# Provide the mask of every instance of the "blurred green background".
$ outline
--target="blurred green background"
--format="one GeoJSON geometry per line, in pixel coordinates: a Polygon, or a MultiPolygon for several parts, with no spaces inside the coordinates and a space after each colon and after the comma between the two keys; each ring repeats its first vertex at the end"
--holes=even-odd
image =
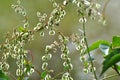
{"type": "MultiPolygon", "coordinates": [[[[111,0],[106,9],[106,17],[107,23],[104,27],[101,22],[100,24],[98,21],[98,19],[97,19],[94,21],[92,21],[88,19],[87,25],[86,25],[88,40],[89,44],[97,40],[102,39],[106,40],[111,41],[113,35],[120,35],[120,0],[111,0]]],[[[11,9],[11,4],[17,3],[16,2],[16,0],[1,0],[0,3],[0,43],[3,43],[5,39],[4,37],[5,35],[8,31],[12,32],[13,28],[15,28],[21,26],[22,26],[22,18],[11,9]]],[[[50,14],[53,8],[52,7],[52,3],[49,2],[49,0],[23,0],[22,3],[27,12],[29,21],[30,23],[30,28],[31,28],[35,27],[38,21],[36,14],[37,11],[41,11],[39,12],[50,14]]],[[[34,60],[33,64],[35,65],[37,69],[41,71],[41,57],[44,53],[44,49],[46,44],[51,44],[56,38],[57,40],[57,36],[48,36],[48,32],[46,32],[45,37],[40,37],[39,34],[36,34],[34,41],[28,44],[26,44],[26,49],[28,49],[32,51],[33,52],[34,60]]],[[[57,27],[57,29],[66,35],[69,36],[73,33],[74,33],[78,32],[79,34],[78,28],[82,28],[82,27],[78,21],[79,20],[79,16],[77,15],[77,11],[73,5],[68,5],[68,6],[66,9],[67,14],[63,20],[61,22],[59,27],[57,27]]],[[[74,70],[72,71],[72,75],[74,78],[74,80],[93,80],[89,78],[90,76],[83,73],[82,69],[84,64],[80,63],[79,58],[77,52],[75,52],[73,47],[70,44],[71,52],[70,57],[72,58],[72,62],[74,66],[74,70]]],[[[55,53],[54,57],[50,63],[51,64],[50,67],[51,68],[55,69],[55,71],[53,75],[62,71],[62,63],[60,59],[60,55],[56,54],[55,53]]],[[[102,65],[101,64],[103,60],[103,59],[99,50],[93,53],[98,53],[100,54],[95,54],[95,60],[96,58],[95,65],[97,68],[97,73],[99,74],[101,70],[102,65]]],[[[12,63],[11,64],[10,72],[14,74],[15,74],[15,69],[14,71],[15,65],[12,65],[14,61],[12,60],[8,62],[12,63]]],[[[38,80],[40,79],[37,73],[36,73],[31,76],[31,80],[38,80]]],[[[101,9],[102,11],[103,5],[104,5],[106,0],[95,0],[97,1],[102,5],[101,9]]],[[[107,74],[114,74],[116,73],[112,70],[110,68],[107,72],[107,74]]],[[[109,80],[120,80],[120,78],[119,77],[115,77],[115,78],[106,79],[109,80]]],[[[57,0],[58,2],[62,3],[63,0],[57,0]]]]}

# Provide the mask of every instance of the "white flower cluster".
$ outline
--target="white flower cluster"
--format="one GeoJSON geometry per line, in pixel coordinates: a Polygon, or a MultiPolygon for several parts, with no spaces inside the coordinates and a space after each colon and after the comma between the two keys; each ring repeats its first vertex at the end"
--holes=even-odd
{"type": "Polygon", "coordinates": [[[42,70],[43,70],[42,74],[44,74],[45,71],[46,73],[47,74],[43,77],[41,77],[45,80],[51,80],[52,78],[50,74],[50,72],[54,72],[53,71],[48,69],[48,60],[49,62],[52,58],[52,56],[51,52],[56,52],[56,47],[55,49],[56,45],[57,47],[56,42],[52,42],[54,43],[50,45],[46,45],[45,52],[45,53],[42,57],[42,62],[43,60],[42,66],[42,70]]]}
{"type": "Polygon", "coordinates": [[[60,39],[61,45],[61,50],[62,54],[61,55],[61,59],[65,61],[63,62],[64,72],[66,73],[63,73],[62,78],[62,80],[73,80],[73,79],[70,74],[71,70],[73,70],[73,66],[71,62],[71,58],[69,56],[69,50],[67,46],[68,42],[69,42],[69,38],[65,36],[61,33],[60,33],[58,37],[59,41],[60,39]]]}

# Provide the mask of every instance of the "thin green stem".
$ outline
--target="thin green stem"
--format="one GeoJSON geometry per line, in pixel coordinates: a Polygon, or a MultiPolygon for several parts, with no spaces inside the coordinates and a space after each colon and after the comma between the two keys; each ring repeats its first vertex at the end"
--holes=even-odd
{"type": "Polygon", "coordinates": [[[58,74],[53,77],[52,80],[53,80],[64,73],[65,72],[62,72],[58,74]]]}
{"type": "Polygon", "coordinates": [[[88,44],[86,36],[86,31],[85,24],[85,20],[83,16],[83,22],[82,27],[83,25],[83,31],[84,33],[83,34],[86,45],[87,49],[87,52],[90,59],[90,63],[91,63],[93,73],[96,80],[98,80],[97,77],[96,73],[94,69],[94,66],[91,55],[90,54],[89,47],[88,49],[88,44]]]}
{"type": "Polygon", "coordinates": [[[104,80],[105,80],[112,77],[118,76],[118,74],[113,74],[115,75],[111,75],[104,78],[101,79],[104,80]]]}
{"type": "Polygon", "coordinates": [[[109,2],[111,1],[109,0],[107,0],[105,4],[102,12],[102,16],[105,17],[105,12],[109,2]]]}
{"type": "Polygon", "coordinates": [[[40,77],[41,74],[40,71],[35,68],[34,69],[40,77]]]}
{"type": "Polygon", "coordinates": [[[113,69],[114,69],[119,76],[120,76],[120,74],[117,68],[117,65],[114,65],[113,69]]]}

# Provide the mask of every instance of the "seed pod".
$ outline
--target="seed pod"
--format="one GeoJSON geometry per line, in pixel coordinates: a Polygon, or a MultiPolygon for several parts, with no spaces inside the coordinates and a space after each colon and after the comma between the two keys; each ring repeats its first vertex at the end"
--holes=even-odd
{"type": "Polygon", "coordinates": [[[41,31],[40,34],[40,36],[44,37],[43,36],[45,35],[43,31],[41,31]]]}
{"type": "Polygon", "coordinates": [[[49,35],[55,35],[55,31],[54,30],[50,30],[49,33],[49,35]]]}
{"type": "Polygon", "coordinates": [[[76,51],[77,49],[79,51],[81,48],[81,46],[77,45],[76,47],[76,51]]]}
{"type": "Polygon", "coordinates": [[[25,28],[29,27],[29,23],[27,22],[25,23],[24,24],[24,28],[25,28]]]}
{"type": "Polygon", "coordinates": [[[70,62],[69,66],[69,70],[73,70],[73,66],[70,62]]]}
{"type": "Polygon", "coordinates": [[[45,52],[47,53],[52,47],[50,45],[46,45],[45,52]]]}
{"type": "Polygon", "coordinates": [[[19,76],[20,76],[24,73],[23,72],[21,69],[17,69],[16,71],[16,75],[19,76]]]}
{"type": "Polygon", "coordinates": [[[1,66],[2,69],[4,70],[8,70],[10,66],[9,65],[8,63],[4,62],[3,63],[1,66]]]}
{"type": "Polygon", "coordinates": [[[49,60],[52,58],[52,54],[48,53],[50,54],[47,54],[48,61],[49,60]]]}
{"type": "Polygon", "coordinates": [[[45,61],[42,65],[42,70],[46,70],[46,69],[48,65],[47,61],[46,63],[45,61]]]}
{"type": "Polygon", "coordinates": [[[89,72],[88,69],[85,68],[83,69],[84,73],[88,74],[87,73],[89,72]]]}
{"type": "Polygon", "coordinates": [[[46,56],[42,56],[42,61],[47,61],[46,56]]]}
{"type": "Polygon", "coordinates": [[[55,1],[53,4],[53,7],[57,7],[58,5],[55,1]]]}
{"type": "Polygon", "coordinates": [[[45,80],[51,80],[51,75],[48,74],[45,76],[45,80]]]}
{"type": "Polygon", "coordinates": [[[67,72],[62,75],[62,80],[69,80],[69,73],[67,72]]]}
{"type": "Polygon", "coordinates": [[[63,39],[61,35],[59,35],[58,38],[60,41],[61,42],[63,42],[63,39]]]}
{"type": "Polygon", "coordinates": [[[64,67],[68,67],[68,63],[66,62],[64,62],[63,65],[64,67]]]}
{"type": "Polygon", "coordinates": [[[37,17],[41,17],[41,13],[39,12],[37,12],[37,17]]]}
{"type": "Polygon", "coordinates": [[[65,54],[61,54],[61,59],[67,59],[67,55],[65,54]]]}
{"type": "Polygon", "coordinates": [[[31,75],[34,71],[34,68],[31,68],[28,72],[27,70],[27,75],[31,75]]]}

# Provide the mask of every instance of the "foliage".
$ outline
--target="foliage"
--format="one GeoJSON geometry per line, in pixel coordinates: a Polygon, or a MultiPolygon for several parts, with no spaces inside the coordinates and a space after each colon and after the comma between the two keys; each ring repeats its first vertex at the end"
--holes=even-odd
{"type": "Polygon", "coordinates": [[[37,24],[34,28],[30,30],[29,27],[30,27],[26,10],[24,8],[22,5],[20,0],[17,0],[17,4],[12,4],[11,6],[14,11],[19,14],[24,18],[22,26],[14,30],[12,34],[8,34],[6,37],[5,43],[1,44],[0,47],[1,60],[0,61],[0,80],[8,80],[8,74],[6,74],[11,66],[9,65],[8,60],[9,57],[13,58],[16,62],[16,64],[18,67],[16,71],[16,80],[29,80],[29,76],[36,72],[38,73],[41,80],[57,80],[60,76],[60,80],[73,80],[71,73],[72,70],[74,65],[71,62],[72,59],[69,56],[70,52],[69,50],[68,43],[73,43],[73,46],[74,44],[76,49],[79,53],[81,62],[83,62],[84,66],[84,67],[83,71],[87,74],[88,73],[93,73],[94,79],[98,80],[98,77],[96,73],[96,69],[93,64],[94,62],[90,52],[98,48],[104,53],[103,56],[104,58],[103,67],[102,71],[100,75],[102,75],[107,70],[111,67],[120,75],[119,70],[120,72],[120,66],[117,64],[120,60],[120,37],[118,36],[113,36],[112,43],[109,42],[105,40],[100,40],[95,42],[90,46],[88,46],[88,41],[86,35],[86,26],[87,18],[89,18],[93,20],[98,16],[105,23],[104,17],[105,19],[104,13],[99,13],[100,4],[99,4],[93,0],[64,0],[62,4],[58,3],[54,0],[50,0],[50,1],[53,5],[53,9],[49,15],[45,13],[37,12],[37,16],[39,20],[37,24]],[[33,65],[33,56],[31,51],[24,48],[25,44],[34,40],[35,34],[39,32],[40,36],[44,37],[45,32],[44,34],[45,29],[49,31],[49,35],[53,36],[57,34],[58,34],[58,40],[54,40],[53,44],[46,45],[45,49],[44,54],[42,57],[42,72],[41,72],[35,68],[37,67],[33,65]],[[80,16],[79,21],[82,26],[81,34],[73,34],[69,37],[67,36],[55,29],[55,27],[60,25],[61,20],[65,18],[66,13],[65,8],[72,4],[75,5],[79,16],[80,16]],[[58,49],[62,50],[60,55],[61,59],[63,62],[63,70],[61,73],[55,74],[54,76],[50,74],[52,74],[54,70],[51,69],[47,66],[49,66],[49,62],[52,58],[54,54],[58,49]],[[28,55],[30,55],[32,59],[30,60],[28,59],[28,55]],[[87,54],[89,58],[89,62],[86,56],[87,54]]]}
{"type": "Polygon", "coordinates": [[[8,78],[6,74],[1,70],[0,71],[0,80],[8,80],[8,78]]]}
{"type": "Polygon", "coordinates": [[[104,57],[105,59],[103,63],[103,69],[101,73],[101,75],[109,68],[114,66],[115,67],[115,71],[116,69],[118,73],[119,71],[118,67],[119,69],[118,65],[119,66],[118,64],[116,67],[116,63],[120,61],[120,47],[119,49],[120,45],[119,42],[120,44],[120,37],[118,36],[113,36],[112,43],[111,44],[108,42],[104,40],[101,40],[94,43],[88,48],[90,51],[94,50],[98,48],[104,53],[104,57]]]}

